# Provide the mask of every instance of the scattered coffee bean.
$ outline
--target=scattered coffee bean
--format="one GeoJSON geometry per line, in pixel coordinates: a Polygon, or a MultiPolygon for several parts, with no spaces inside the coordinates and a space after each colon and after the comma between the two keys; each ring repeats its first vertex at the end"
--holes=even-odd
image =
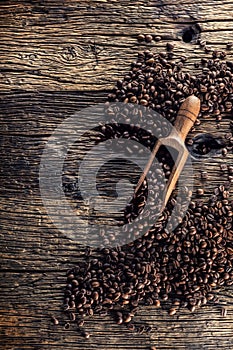
{"type": "Polygon", "coordinates": [[[70,318],[71,321],[75,321],[76,320],[76,316],[75,313],[72,312],[69,314],[70,318]]]}
{"type": "Polygon", "coordinates": [[[172,51],[174,49],[174,45],[170,43],[167,43],[166,46],[167,51],[172,51]]]}
{"type": "Polygon", "coordinates": [[[154,36],[154,40],[157,42],[161,41],[162,40],[161,36],[154,36]]]}
{"type": "Polygon", "coordinates": [[[85,320],[80,319],[82,320],[78,320],[77,324],[79,327],[83,327],[85,322],[83,321],[85,320]]]}
{"type": "Polygon", "coordinates": [[[67,330],[70,328],[70,323],[68,322],[66,322],[64,326],[64,329],[67,330]]]}
{"type": "Polygon", "coordinates": [[[206,45],[204,49],[205,49],[205,53],[210,53],[212,49],[211,48],[211,47],[206,45]]]}
{"type": "Polygon", "coordinates": [[[169,315],[172,316],[176,314],[177,310],[176,308],[171,308],[169,311],[169,315]]]}
{"type": "Polygon", "coordinates": [[[221,163],[220,168],[222,171],[227,171],[228,169],[228,168],[227,164],[222,164],[221,163]]]}
{"type": "Polygon", "coordinates": [[[90,333],[87,332],[87,331],[83,331],[85,332],[82,332],[83,337],[85,337],[87,339],[91,338],[90,337],[90,333]]]}
{"type": "Polygon", "coordinates": [[[208,172],[206,171],[201,171],[201,178],[203,179],[207,179],[208,177],[208,172]]]}
{"type": "Polygon", "coordinates": [[[139,34],[138,37],[138,41],[144,41],[145,39],[145,35],[141,34],[139,34]]]}
{"type": "Polygon", "coordinates": [[[149,34],[148,33],[145,37],[145,41],[149,43],[150,42],[153,40],[153,36],[149,34]]]}
{"type": "Polygon", "coordinates": [[[54,325],[58,325],[59,323],[58,319],[56,317],[52,316],[51,319],[54,325]]]}
{"type": "Polygon", "coordinates": [[[129,315],[125,315],[124,320],[125,323],[129,323],[132,319],[131,315],[127,314],[129,315]]]}
{"type": "Polygon", "coordinates": [[[196,192],[198,196],[200,196],[204,194],[204,189],[200,188],[198,188],[196,192]]]}
{"type": "Polygon", "coordinates": [[[226,156],[228,152],[227,148],[223,148],[222,151],[222,155],[225,156],[226,156]]]}

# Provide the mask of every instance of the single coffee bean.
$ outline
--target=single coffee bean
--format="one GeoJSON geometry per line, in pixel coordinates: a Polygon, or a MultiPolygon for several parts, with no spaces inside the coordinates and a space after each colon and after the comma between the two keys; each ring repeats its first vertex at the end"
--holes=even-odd
{"type": "Polygon", "coordinates": [[[141,34],[139,34],[137,38],[139,42],[140,41],[144,41],[145,39],[145,35],[141,34]]]}
{"type": "Polygon", "coordinates": [[[64,324],[64,329],[67,330],[70,328],[70,323],[68,322],[66,322],[65,326],[64,324]]]}
{"type": "Polygon", "coordinates": [[[198,194],[199,196],[204,194],[204,189],[200,188],[198,190],[197,188],[196,194],[197,192],[197,196],[198,194]]]}
{"type": "Polygon", "coordinates": [[[58,319],[54,316],[52,316],[51,319],[54,325],[58,325],[59,323],[58,319]]]}
{"type": "Polygon", "coordinates": [[[177,311],[176,308],[171,308],[169,311],[169,315],[171,316],[175,315],[177,311]]]}
{"type": "Polygon", "coordinates": [[[80,319],[82,320],[78,320],[77,324],[79,327],[83,327],[85,322],[83,321],[85,320],[80,319]]]}
{"type": "Polygon", "coordinates": [[[132,319],[132,318],[130,314],[126,315],[125,314],[124,321],[125,323],[129,323],[132,319]]]}
{"type": "Polygon", "coordinates": [[[83,337],[85,337],[87,339],[91,338],[90,337],[90,333],[86,331],[85,331],[83,332],[82,333],[83,337]]]}
{"type": "Polygon", "coordinates": [[[148,33],[145,37],[145,41],[149,43],[150,42],[153,40],[153,36],[149,34],[148,33]]]}
{"type": "Polygon", "coordinates": [[[166,45],[167,51],[172,51],[174,49],[174,45],[170,43],[167,43],[166,45]]]}

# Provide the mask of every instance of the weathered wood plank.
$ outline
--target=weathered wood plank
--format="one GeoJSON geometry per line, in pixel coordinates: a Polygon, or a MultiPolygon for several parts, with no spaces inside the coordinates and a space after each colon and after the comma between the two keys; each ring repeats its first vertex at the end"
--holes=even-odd
{"type": "MultiPolygon", "coordinates": [[[[1,262],[0,293],[2,302],[0,306],[1,348],[6,349],[104,349],[149,349],[152,344],[162,350],[212,350],[233,348],[233,287],[219,291],[220,303],[215,307],[205,307],[192,314],[185,309],[170,319],[165,308],[160,310],[143,306],[135,318],[136,322],[146,322],[154,327],[151,334],[133,334],[122,326],[117,326],[110,316],[106,318],[95,316],[87,321],[87,327],[93,335],[88,341],[80,337],[74,324],[68,331],[64,330],[65,319],[60,309],[62,301],[66,270],[82,259],[84,249],[57,230],[52,224],[43,207],[39,190],[38,177],[40,158],[47,139],[59,124],[78,110],[106,100],[108,91],[129,69],[131,62],[136,59],[138,51],[149,48],[156,52],[162,50],[168,40],[175,44],[176,55],[185,54],[188,58],[185,69],[194,72],[193,63],[200,60],[204,53],[195,43],[182,43],[182,30],[194,23],[200,23],[202,30],[201,36],[210,46],[223,50],[227,41],[232,41],[232,17],[233,1],[170,1],[166,0],[154,1],[59,1],[1,1],[0,8],[0,133],[1,143],[0,194],[1,198],[0,213],[1,230],[0,237],[1,262]],[[140,33],[161,35],[162,39],[159,43],[139,44],[135,36],[140,33]],[[61,322],[57,327],[51,323],[50,316],[55,315],[61,322]],[[224,319],[219,308],[224,304],[229,311],[224,319]]],[[[195,187],[204,186],[207,197],[214,187],[227,177],[218,168],[225,158],[217,157],[194,162],[195,176],[195,187]],[[208,170],[209,180],[200,183],[200,170],[208,170]]],[[[213,120],[203,121],[189,137],[195,137],[198,133],[209,132],[222,138],[229,128],[230,117],[223,120],[220,133],[213,120]]],[[[72,154],[68,161],[69,175],[75,177],[75,158],[72,154]]],[[[232,165],[232,154],[228,154],[226,160],[232,165]]],[[[233,58],[231,50],[228,54],[229,61],[233,58]]]]}
{"type": "Polygon", "coordinates": [[[186,310],[173,317],[168,318],[166,309],[160,310],[149,307],[141,308],[135,318],[135,322],[153,326],[153,332],[149,334],[136,334],[129,331],[123,326],[116,325],[111,316],[104,318],[97,316],[87,320],[85,327],[93,335],[88,341],[78,336],[77,326],[72,323],[69,330],[63,330],[67,318],[62,316],[60,309],[62,301],[62,285],[64,281],[65,270],[61,268],[59,272],[26,272],[22,273],[8,272],[1,274],[1,292],[3,299],[0,309],[1,316],[0,323],[2,330],[1,343],[4,349],[21,348],[25,349],[38,348],[42,349],[67,347],[66,348],[98,349],[105,350],[107,345],[109,350],[122,349],[148,349],[153,344],[159,349],[172,349],[176,350],[193,349],[227,349],[232,347],[233,331],[232,322],[233,308],[232,297],[229,293],[224,295],[221,291],[219,306],[214,307],[205,307],[193,314],[186,310]],[[61,322],[58,326],[54,326],[51,321],[52,314],[61,322]],[[228,311],[226,317],[221,317],[221,306],[225,306],[228,311]],[[9,286],[8,280],[13,283],[9,286]]]}
{"type": "MultiPolygon", "coordinates": [[[[1,24],[0,35],[2,39],[0,58],[0,88],[3,92],[9,89],[50,90],[96,90],[100,88],[112,88],[115,81],[121,77],[128,69],[130,63],[136,59],[138,51],[149,47],[156,51],[164,47],[167,40],[175,40],[177,54],[186,54],[192,62],[203,55],[203,51],[195,44],[184,44],[182,40],[182,30],[195,21],[201,24],[203,28],[202,36],[214,48],[217,44],[224,50],[225,43],[232,40],[232,16],[233,6],[231,2],[209,1],[205,5],[198,1],[194,4],[188,1],[180,6],[179,2],[156,1],[146,2],[134,1],[129,4],[123,1],[117,2],[87,2],[83,1],[78,4],[72,1],[56,5],[51,1],[47,3],[31,4],[22,5],[17,2],[13,5],[6,4],[1,6],[0,17],[1,24]],[[136,36],[140,33],[148,33],[161,35],[163,40],[158,44],[138,44],[136,36]],[[213,15],[213,6],[218,16],[213,15]]],[[[232,59],[231,53],[228,59],[232,59]]]]}

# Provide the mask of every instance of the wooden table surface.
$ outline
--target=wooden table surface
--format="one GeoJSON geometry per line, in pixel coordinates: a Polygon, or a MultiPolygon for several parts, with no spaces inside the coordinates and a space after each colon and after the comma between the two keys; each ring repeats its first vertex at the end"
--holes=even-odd
{"type": "MultiPolygon", "coordinates": [[[[154,326],[151,334],[136,334],[115,323],[110,316],[103,318],[95,316],[87,320],[86,327],[93,335],[87,340],[79,336],[75,325],[64,331],[66,319],[61,310],[67,269],[82,259],[83,250],[76,242],[61,234],[52,224],[42,203],[39,187],[39,167],[41,154],[48,138],[56,127],[64,120],[80,109],[106,100],[108,93],[130,68],[131,62],[135,61],[138,52],[148,48],[155,52],[165,48],[167,42],[175,43],[176,54],[185,54],[188,59],[185,70],[195,71],[194,64],[207,54],[194,42],[184,43],[182,39],[183,30],[198,22],[202,28],[201,37],[213,48],[224,50],[227,42],[233,41],[233,1],[199,0],[193,1],[169,0],[148,1],[112,0],[86,1],[65,0],[23,1],[1,1],[0,6],[0,126],[2,160],[0,170],[1,219],[0,244],[1,257],[0,286],[1,301],[0,305],[1,349],[97,349],[102,350],[149,349],[152,345],[161,350],[233,349],[233,288],[221,289],[219,293],[219,305],[203,307],[194,313],[184,310],[170,318],[165,308],[142,307],[134,320],[154,326]],[[137,34],[161,35],[162,41],[149,43],[138,43],[137,34]],[[225,318],[220,315],[222,305],[229,310],[225,318]],[[60,320],[58,327],[52,324],[51,314],[60,320]]],[[[207,169],[210,175],[208,181],[204,184],[207,195],[222,179],[219,166],[223,161],[232,164],[232,154],[225,159],[219,158],[195,163],[195,186],[199,186],[199,170],[207,169]]],[[[201,132],[209,132],[220,137],[229,130],[229,119],[225,118],[219,131],[214,121],[205,121],[189,136],[192,137],[201,132]]],[[[228,53],[227,60],[233,60],[233,50],[228,53]]]]}

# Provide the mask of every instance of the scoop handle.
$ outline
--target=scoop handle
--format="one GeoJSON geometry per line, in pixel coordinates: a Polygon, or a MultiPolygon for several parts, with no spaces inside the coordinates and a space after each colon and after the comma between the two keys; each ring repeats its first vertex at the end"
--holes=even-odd
{"type": "Polygon", "coordinates": [[[180,137],[184,142],[191,128],[194,124],[196,120],[200,110],[200,100],[197,96],[191,95],[185,99],[180,108],[174,125],[180,137]]]}

